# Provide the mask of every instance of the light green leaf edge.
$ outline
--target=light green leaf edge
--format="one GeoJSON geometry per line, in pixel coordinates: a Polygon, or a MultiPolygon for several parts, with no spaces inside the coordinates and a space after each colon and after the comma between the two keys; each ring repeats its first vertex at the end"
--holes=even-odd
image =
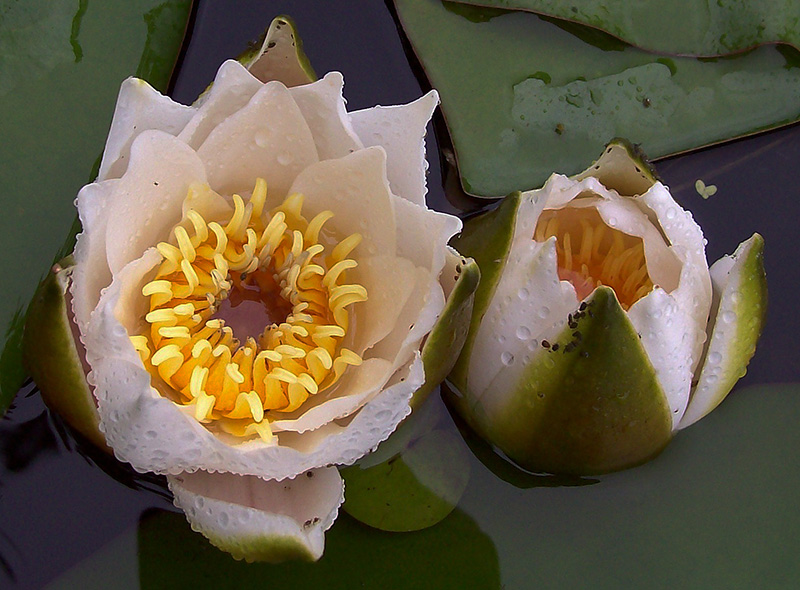
{"type": "MultiPolygon", "coordinates": [[[[472,258],[461,258],[455,269],[457,276],[455,284],[447,299],[444,309],[425,341],[422,350],[422,357],[425,373],[425,383],[413,394],[410,404],[414,412],[427,398],[434,388],[444,380],[453,368],[467,339],[476,295],[481,276],[478,264],[472,258]]],[[[442,272],[449,272],[447,268],[442,272]]]]}
{"type": "Polygon", "coordinates": [[[506,262],[512,241],[514,228],[521,197],[521,193],[517,192],[505,197],[496,208],[466,220],[462,230],[451,242],[454,248],[472,258],[480,269],[480,281],[475,293],[469,330],[460,355],[449,377],[449,381],[458,389],[466,388],[469,363],[476,334],[493,296],[506,262]]]}
{"type": "Polygon", "coordinates": [[[678,426],[682,429],[703,418],[722,402],[737,382],[746,372],[746,368],[754,353],[766,319],[767,305],[767,286],[763,260],[764,239],[757,233],[739,246],[733,255],[724,257],[712,266],[711,271],[715,294],[708,331],[708,344],[702,367],[698,370],[698,378],[684,416],[678,426]]]}
{"type": "Polygon", "coordinates": [[[66,422],[97,447],[111,453],[99,428],[99,417],[93,396],[88,384],[72,327],[66,296],[70,283],[74,260],[67,258],[54,266],[44,281],[40,284],[29,305],[23,337],[22,347],[24,362],[32,378],[39,388],[43,399],[49,408],[59,414],[66,422]]]}
{"type": "Polygon", "coordinates": [[[660,0],[573,0],[567,3],[557,0],[454,0],[459,3],[510,10],[529,11],[597,28],[639,48],[656,53],[712,57],[740,52],[763,44],[783,42],[800,48],[800,11],[795,0],[755,0],[734,2],[730,0],[681,2],[664,2],[660,0]]]}

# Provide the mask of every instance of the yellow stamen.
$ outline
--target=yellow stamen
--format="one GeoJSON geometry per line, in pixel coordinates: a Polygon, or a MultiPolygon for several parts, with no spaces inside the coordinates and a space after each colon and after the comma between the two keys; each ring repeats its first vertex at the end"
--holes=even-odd
{"type": "MultiPolygon", "coordinates": [[[[337,243],[321,243],[323,226],[334,214],[324,210],[308,221],[302,216],[303,194],[293,194],[270,212],[266,212],[267,185],[259,178],[247,203],[240,195],[232,195],[233,207],[227,218],[208,220],[189,204],[184,220],[173,228],[170,241],[156,245],[163,262],[141,291],[151,304],[145,315],[146,329],[130,339],[147,369],[179,394],[171,397],[176,404],[193,404],[195,419],[206,424],[218,421],[224,431],[243,437],[257,436],[267,443],[275,444],[269,421],[301,408],[307,399],[335,383],[349,366],[361,364],[361,356],[341,346],[348,332],[350,308],[368,298],[364,286],[345,282],[346,273],[358,265],[350,256],[362,239],[356,233],[337,243]],[[224,321],[223,300],[252,299],[255,288],[267,307],[283,310],[286,319],[267,326],[260,337],[239,339],[224,321]]],[[[200,185],[191,188],[187,200],[196,199],[199,191],[211,189],[200,185]]]]}

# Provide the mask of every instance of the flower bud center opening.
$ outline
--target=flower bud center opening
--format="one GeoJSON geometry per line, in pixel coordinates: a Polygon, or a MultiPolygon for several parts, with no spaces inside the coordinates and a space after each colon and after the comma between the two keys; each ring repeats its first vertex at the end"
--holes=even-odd
{"type": "Polygon", "coordinates": [[[614,290],[621,305],[626,310],[652,290],[654,286],[647,269],[643,242],[641,238],[629,235],[609,226],[594,207],[568,207],[556,210],[545,210],[538,221],[534,234],[534,241],[543,242],[552,237],[556,238],[558,273],[560,279],[570,282],[574,287],[579,300],[585,299],[597,286],[604,285],[614,290]]]}
{"type": "MultiPolygon", "coordinates": [[[[130,337],[157,390],[180,405],[192,406],[195,419],[239,437],[260,436],[264,441],[275,442],[269,422],[301,408],[307,399],[337,382],[348,366],[362,364],[361,356],[342,346],[350,326],[349,310],[353,304],[367,300],[366,290],[362,285],[345,283],[347,272],[358,265],[349,255],[362,240],[356,233],[336,243],[322,235],[323,226],[334,214],[325,210],[309,221],[302,216],[303,195],[293,194],[271,212],[263,211],[267,193],[266,181],[259,178],[247,203],[238,195],[232,196],[234,211],[223,220],[207,220],[196,210],[189,207],[182,221],[173,228],[170,241],[156,245],[163,259],[152,280],[143,285],[142,294],[149,299],[149,313],[145,314],[142,333],[130,337]]],[[[191,187],[185,207],[202,200],[202,192],[212,193],[207,185],[191,187]]]]}

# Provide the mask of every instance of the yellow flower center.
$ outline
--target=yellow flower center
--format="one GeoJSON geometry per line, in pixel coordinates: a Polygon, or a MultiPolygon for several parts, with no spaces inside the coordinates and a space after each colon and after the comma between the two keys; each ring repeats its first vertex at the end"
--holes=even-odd
{"type": "MultiPolygon", "coordinates": [[[[334,214],[324,210],[308,222],[301,214],[303,195],[293,194],[268,214],[262,213],[268,191],[264,180],[259,178],[247,205],[239,195],[233,195],[234,212],[225,224],[208,220],[191,208],[173,229],[171,239],[156,246],[163,259],[154,278],[141,289],[150,302],[141,334],[130,337],[158,391],[182,405],[193,405],[196,420],[206,423],[216,422],[225,432],[242,437],[258,435],[268,442],[273,440],[270,422],[301,407],[308,398],[336,383],[348,365],[360,365],[362,358],[341,345],[349,329],[349,306],[367,299],[366,289],[358,284],[344,284],[346,271],[358,265],[349,255],[362,239],[357,233],[335,243],[321,235],[323,226],[334,214]]],[[[209,186],[193,186],[186,202],[198,191],[210,191],[209,186]]]]}
{"type": "Polygon", "coordinates": [[[614,290],[621,305],[626,310],[652,290],[654,286],[647,269],[642,239],[616,230],[605,223],[595,208],[573,208],[555,210],[545,210],[539,220],[533,238],[540,243],[555,235],[557,242],[558,274],[560,279],[568,281],[574,286],[579,300],[584,300],[597,286],[604,285],[614,290]]]}

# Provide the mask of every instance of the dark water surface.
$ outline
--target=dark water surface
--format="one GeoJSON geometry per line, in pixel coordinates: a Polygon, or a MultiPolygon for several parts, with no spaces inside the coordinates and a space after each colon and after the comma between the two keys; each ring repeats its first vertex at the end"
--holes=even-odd
{"type": "MultiPolygon", "coordinates": [[[[473,451],[470,482],[456,512],[431,530],[397,535],[372,530],[343,515],[328,534],[325,558],[317,565],[253,566],[237,563],[210,547],[177,516],[159,477],[142,478],[110,459],[85,449],[44,406],[32,385],[22,389],[0,429],[0,587],[117,588],[288,586],[295,588],[392,588],[727,587],[789,587],[800,578],[800,518],[796,498],[800,483],[800,384],[800,365],[797,361],[800,318],[794,304],[800,273],[796,241],[800,204],[800,127],[796,126],[660,162],[656,167],[677,200],[693,212],[708,238],[708,258],[712,262],[758,230],[765,238],[770,304],[767,326],[749,372],[721,408],[679,436],[658,459],[637,469],[561,487],[553,478],[524,474],[492,457],[489,448],[467,437],[473,451]],[[694,189],[696,179],[718,186],[716,195],[703,200],[694,189]]],[[[349,109],[411,101],[427,88],[416,77],[388,7],[376,1],[294,2],[200,0],[188,48],[174,84],[173,98],[189,104],[208,83],[223,60],[240,53],[278,13],[294,17],[316,72],[343,71],[349,109]]],[[[444,197],[433,133],[429,137],[429,204],[438,210],[457,211],[444,197]]],[[[442,409],[445,426],[455,432],[456,426],[442,409]]]]}

